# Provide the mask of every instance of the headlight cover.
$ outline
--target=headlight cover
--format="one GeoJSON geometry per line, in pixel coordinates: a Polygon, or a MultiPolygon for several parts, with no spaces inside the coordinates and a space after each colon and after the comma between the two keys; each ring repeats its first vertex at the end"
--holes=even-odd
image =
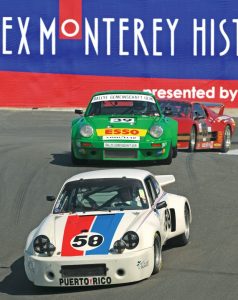
{"type": "Polygon", "coordinates": [[[150,135],[155,138],[159,138],[163,133],[163,128],[161,126],[155,125],[151,127],[149,131],[150,135]]]}
{"type": "Polygon", "coordinates": [[[127,249],[132,249],[136,248],[139,242],[139,237],[137,233],[133,231],[129,231],[123,235],[122,239],[125,243],[126,250],[127,249]]]}
{"type": "Polygon", "coordinates": [[[113,246],[114,253],[121,254],[122,254],[126,247],[125,242],[122,240],[119,240],[115,241],[115,242],[113,246]]]}
{"type": "Polygon", "coordinates": [[[52,256],[55,250],[55,246],[51,243],[48,237],[44,235],[39,235],[34,239],[33,244],[34,251],[39,254],[45,254],[49,256],[52,256]]]}
{"type": "Polygon", "coordinates": [[[85,125],[83,126],[82,126],[80,130],[80,134],[84,137],[89,137],[93,135],[93,128],[89,125],[85,125]]]}

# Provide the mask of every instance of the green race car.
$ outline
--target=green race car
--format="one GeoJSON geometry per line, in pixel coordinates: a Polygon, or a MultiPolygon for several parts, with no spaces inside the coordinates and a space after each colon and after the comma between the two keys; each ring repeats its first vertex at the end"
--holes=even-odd
{"type": "Polygon", "coordinates": [[[72,121],[71,150],[71,155],[73,164],[79,164],[86,160],[109,160],[132,161],[159,161],[169,165],[177,154],[177,134],[178,128],[177,121],[163,115],[161,111],[158,103],[153,95],[147,92],[131,91],[108,91],[94,94],[84,114],[82,110],[75,110],[80,116],[72,121]]]}

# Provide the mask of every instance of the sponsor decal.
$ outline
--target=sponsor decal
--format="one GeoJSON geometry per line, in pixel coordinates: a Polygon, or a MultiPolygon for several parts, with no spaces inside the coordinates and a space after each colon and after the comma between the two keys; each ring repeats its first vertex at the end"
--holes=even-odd
{"type": "Polygon", "coordinates": [[[202,143],[198,142],[200,143],[197,143],[197,149],[203,148],[202,147],[202,143]]]}
{"type": "Polygon", "coordinates": [[[91,102],[94,103],[94,102],[111,101],[129,101],[127,100],[134,101],[143,101],[155,103],[155,101],[153,97],[148,95],[132,94],[104,94],[106,95],[102,95],[94,96],[91,102]]]}
{"type": "Polygon", "coordinates": [[[221,116],[217,118],[217,120],[222,121],[223,120],[227,120],[231,118],[228,116],[221,116]]]}
{"type": "Polygon", "coordinates": [[[208,142],[204,143],[202,143],[202,148],[209,148],[210,147],[210,143],[208,142]]]}
{"type": "Polygon", "coordinates": [[[217,136],[217,141],[218,143],[222,143],[223,137],[223,132],[222,131],[218,131],[217,136]]]}
{"type": "Polygon", "coordinates": [[[149,266],[149,260],[140,260],[142,261],[138,261],[137,264],[138,269],[143,269],[149,266]]]}
{"type": "Polygon", "coordinates": [[[136,141],[140,140],[140,137],[138,136],[103,136],[103,140],[131,140],[136,141]]]}
{"type": "Polygon", "coordinates": [[[102,244],[104,239],[102,235],[97,233],[91,232],[87,232],[79,234],[72,238],[71,243],[71,247],[77,250],[85,251],[94,249],[102,244]]]}
{"type": "Polygon", "coordinates": [[[62,246],[61,256],[74,256],[99,255],[108,254],[109,252],[112,240],[118,226],[124,214],[125,213],[120,213],[116,214],[100,215],[96,216],[94,215],[86,216],[70,215],[67,220],[64,231],[62,246]]]}
{"type": "Polygon", "coordinates": [[[123,148],[138,149],[139,147],[139,143],[104,143],[104,147],[107,148],[123,148]]]}
{"type": "Polygon", "coordinates": [[[103,129],[97,129],[96,131],[98,136],[114,136],[112,135],[119,136],[142,136],[142,137],[146,135],[147,130],[145,129],[139,129],[131,128],[133,129],[123,128],[107,128],[103,129]]]}
{"type": "Polygon", "coordinates": [[[102,285],[110,285],[112,281],[111,277],[79,277],[75,278],[60,278],[59,281],[59,285],[62,286],[83,286],[102,285]]]}
{"type": "Polygon", "coordinates": [[[221,147],[223,145],[220,143],[214,143],[214,147],[221,147]]]}
{"type": "Polygon", "coordinates": [[[134,118],[111,118],[110,121],[110,123],[134,123],[134,118]]]}

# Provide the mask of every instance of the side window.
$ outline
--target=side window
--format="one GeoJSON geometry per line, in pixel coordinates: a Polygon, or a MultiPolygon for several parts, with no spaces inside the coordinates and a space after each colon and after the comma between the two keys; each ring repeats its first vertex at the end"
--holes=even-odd
{"type": "Polygon", "coordinates": [[[151,177],[152,184],[156,192],[156,199],[157,197],[158,196],[160,192],[160,188],[159,184],[155,178],[153,177],[151,177]]]}
{"type": "Polygon", "coordinates": [[[200,104],[199,103],[195,103],[193,107],[193,117],[197,117],[195,116],[197,115],[203,118],[206,118],[206,114],[204,110],[200,104]]]}
{"type": "Polygon", "coordinates": [[[146,185],[149,196],[149,199],[152,206],[157,196],[157,194],[154,186],[152,182],[151,177],[149,177],[145,179],[145,185],[146,185]]]}

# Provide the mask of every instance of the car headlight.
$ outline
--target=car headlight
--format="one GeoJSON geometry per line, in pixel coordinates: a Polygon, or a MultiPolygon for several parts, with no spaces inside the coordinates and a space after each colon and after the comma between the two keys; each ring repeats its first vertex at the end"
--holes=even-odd
{"type": "Polygon", "coordinates": [[[161,126],[155,125],[151,127],[149,131],[150,135],[155,138],[159,138],[163,133],[163,128],[161,126]]]}
{"type": "Polygon", "coordinates": [[[119,240],[115,241],[115,242],[113,246],[113,249],[114,253],[120,254],[123,253],[124,249],[125,251],[126,246],[125,242],[122,240],[119,240]]]}
{"type": "Polygon", "coordinates": [[[122,239],[125,243],[125,247],[128,249],[132,249],[136,248],[139,242],[139,237],[137,233],[133,231],[129,231],[123,235],[122,239]]]}
{"type": "Polygon", "coordinates": [[[44,235],[40,235],[36,237],[33,242],[33,247],[35,252],[41,254],[47,254],[48,256],[52,256],[55,250],[55,246],[51,243],[48,237],[44,235]]]}
{"type": "Polygon", "coordinates": [[[92,136],[93,132],[93,128],[89,125],[86,125],[82,126],[80,130],[80,134],[84,137],[88,137],[92,136]]]}

